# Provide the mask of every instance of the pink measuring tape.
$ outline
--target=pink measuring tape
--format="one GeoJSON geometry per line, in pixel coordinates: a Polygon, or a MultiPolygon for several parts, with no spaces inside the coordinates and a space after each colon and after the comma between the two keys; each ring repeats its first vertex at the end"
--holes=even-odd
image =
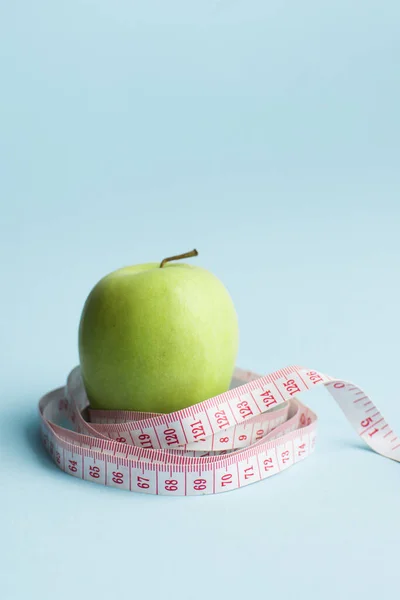
{"type": "Polygon", "coordinates": [[[362,439],[377,453],[400,462],[400,441],[367,395],[357,386],[302,367],[292,366],[262,377],[239,369],[235,369],[233,389],[186,409],[169,414],[155,414],[124,411],[99,411],[90,409],[78,366],[70,373],[65,387],[57,389],[44,396],[39,403],[44,445],[59,468],[75,477],[131,491],[165,495],[198,495],[225,492],[259,481],[284,470],[310,455],[315,446],[317,416],[295,396],[323,384],[362,439]]]}

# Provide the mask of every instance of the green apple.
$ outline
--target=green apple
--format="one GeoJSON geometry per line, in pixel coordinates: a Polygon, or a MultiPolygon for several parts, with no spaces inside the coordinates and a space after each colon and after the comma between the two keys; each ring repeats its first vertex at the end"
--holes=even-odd
{"type": "Polygon", "coordinates": [[[91,407],[97,409],[118,409],[166,413],[184,408],[226,391],[229,387],[235,364],[238,346],[238,327],[236,311],[228,291],[217,277],[203,268],[172,261],[198,255],[195,251],[165,259],[160,263],[151,263],[121,268],[107,275],[96,284],[85,302],[79,326],[79,353],[82,378],[91,407]]]}

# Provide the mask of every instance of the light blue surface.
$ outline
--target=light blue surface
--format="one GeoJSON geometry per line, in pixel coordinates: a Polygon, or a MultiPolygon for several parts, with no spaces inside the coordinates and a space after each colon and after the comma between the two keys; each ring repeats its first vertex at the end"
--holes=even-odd
{"type": "Polygon", "coordinates": [[[72,0],[67,3],[14,1],[0,5],[0,159],[1,341],[0,412],[1,478],[0,596],[2,600],[95,598],[242,599],[256,598],[367,599],[398,596],[400,466],[366,450],[324,390],[304,398],[318,412],[320,423],[317,451],[310,459],[281,475],[233,493],[192,499],[135,495],[78,481],[55,469],[38,442],[37,399],[48,390],[63,384],[70,369],[77,364],[77,327],[85,296],[102,275],[123,265],[154,260],[195,247],[201,252],[196,262],[218,274],[231,291],[239,314],[242,340],[237,364],[263,373],[291,364],[301,364],[350,380],[367,389],[393,427],[400,431],[399,375],[400,235],[399,2],[360,0],[266,2],[262,1],[72,0]]]}

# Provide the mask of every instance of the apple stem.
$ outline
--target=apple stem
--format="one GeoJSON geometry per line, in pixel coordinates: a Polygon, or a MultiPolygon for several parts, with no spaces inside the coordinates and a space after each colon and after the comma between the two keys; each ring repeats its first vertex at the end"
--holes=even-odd
{"type": "Polygon", "coordinates": [[[195,249],[191,251],[183,254],[177,255],[163,259],[161,263],[160,264],[160,268],[163,268],[167,262],[193,257],[198,255],[198,251],[195,249]]]}

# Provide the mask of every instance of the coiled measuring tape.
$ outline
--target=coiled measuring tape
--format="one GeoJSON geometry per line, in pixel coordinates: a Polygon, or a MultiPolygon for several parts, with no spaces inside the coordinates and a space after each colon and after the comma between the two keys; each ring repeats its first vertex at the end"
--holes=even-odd
{"type": "Polygon", "coordinates": [[[309,456],[315,447],[317,416],[295,396],[322,384],[338,404],[358,434],[376,453],[400,462],[400,441],[366,393],[357,386],[302,367],[292,366],[263,377],[236,368],[233,383],[237,386],[222,394],[180,411],[169,414],[91,410],[78,366],[69,374],[66,385],[45,395],[39,402],[44,445],[58,467],[75,477],[131,491],[164,495],[200,495],[229,491],[264,479],[282,471],[309,456]]]}

